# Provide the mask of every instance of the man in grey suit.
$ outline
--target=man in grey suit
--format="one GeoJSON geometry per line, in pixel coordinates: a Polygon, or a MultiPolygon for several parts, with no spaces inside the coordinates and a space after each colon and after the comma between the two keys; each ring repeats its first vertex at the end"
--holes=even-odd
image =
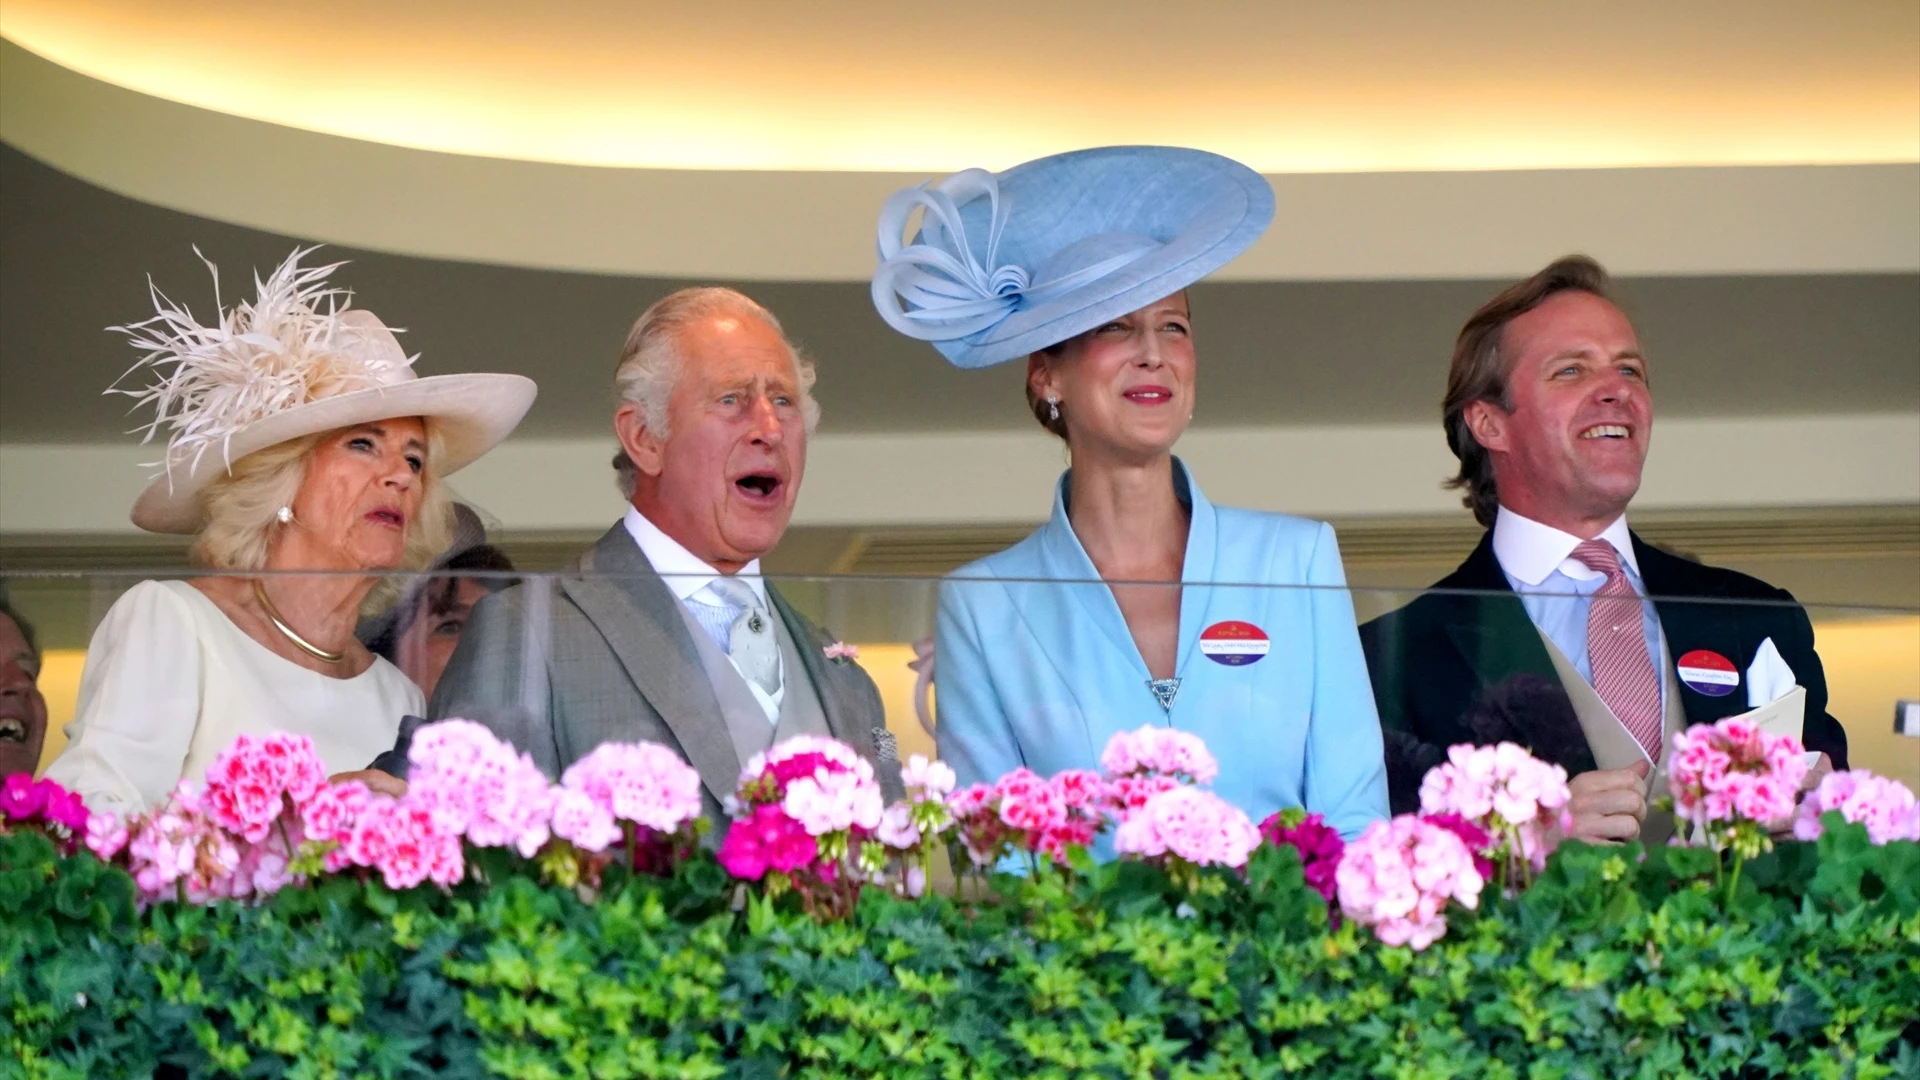
{"type": "Polygon", "coordinates": [[[678,750],[701,774],[708,817],[717,821],[746,761],[776,742],[798,734],[830,735],[875,761],[889,798],[899,797],[898,763],[875,684],[856,664],[824,655],[831,640],[760,578],[760,558],[779,544],[803,478],[808,437],[817,420],[813,367],[790,345],[773,314],[733,289],[705,288],[677,291],[643,313],[628,336],[614,380],[620,400],[613,421],[622,449],[614,464],[630,509],[579,561],[580,575],[530,579],[479,603],[430,703],[431,716],[477,719],[527,752],[553,777],[605,741],[655,741],[678,750]]]}

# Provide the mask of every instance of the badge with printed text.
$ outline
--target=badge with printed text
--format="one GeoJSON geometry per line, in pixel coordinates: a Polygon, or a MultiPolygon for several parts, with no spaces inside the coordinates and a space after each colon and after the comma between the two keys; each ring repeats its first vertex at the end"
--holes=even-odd
{"type": "Polygon", "coordinates": [[[1733,692],[1739,682],[1739,674],[1733,663],[1720,654],[1707,650],[1695,650],[1683,654],[1676,662],[1676,674],[1684,685],[1698,693],[1714,697],[1724,696],[1733,692]]]}
{"type": "Polygon", "coordinates": [[[1256,662],[1267,655],[1271,645],[1267,634],[1254,624],[1242,621],[1222,621],[1207,627],[1200,636],[1199,646],[1202,653],[1214,662],[1229,666],[1245,666],[1256,662]]]}

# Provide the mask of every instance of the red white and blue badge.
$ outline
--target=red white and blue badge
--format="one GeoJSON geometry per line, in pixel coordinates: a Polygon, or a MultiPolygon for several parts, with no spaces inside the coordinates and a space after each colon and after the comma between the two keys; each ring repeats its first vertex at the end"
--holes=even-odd
{"type": "Polygon", "coordinates": [[[1199,645],[1201,652],[1214,662],[1229,666],[1245,666],[1256,662],[1268,654],[1271,643],[1266,633],[1254,624],[1242,621],[1222,621],[1207,627],[1200,636],[1199,645]]]}
{"type": "Polygon", "coordinates": [[[1677,675],[1683,684],[1694,691],[1708,696],[1719,697],[1732,693],[1739,683],[1739,674],[1733,663],[1720,654],[1707,650],[1694,650],[1684,654],[1676,662],[1677,675]]]}

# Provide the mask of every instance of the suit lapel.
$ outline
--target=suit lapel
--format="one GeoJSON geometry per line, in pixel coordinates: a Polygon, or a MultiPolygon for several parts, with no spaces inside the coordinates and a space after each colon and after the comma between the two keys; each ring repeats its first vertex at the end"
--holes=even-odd
{"type": "Polygon", "coordinates": [[[799,657],[804,677],[811,682],[833,737],[851,747],[871,761],[878,761],[876,734],[865,726],[868,720],[860,702],[851,699],[858,688],[850,686],[838,664],[826,658],[822,632],[803,616],[769,583],[766,589],[770,603],[785,625],[799,657]]]}
{"type": "Polygon", "coordinates": [[[1712,598],[1696,599],[1699,591],[1693,571],[1694,564],[1648,545],[1636,535],[1632,538],[1643,581],[1654,605],[1669,654],[1675,663],[1691,651],[1702,650],[1713,652],[1732,662],[1742,682],[1726,695],[1712,697],[1680,682],[1680,698],[1688,724],[1710,723],[1746,711],[1745,673],[1759,647],[1761,636],[1753,633],[1738,605],[1712,598]]]}
{"type": "Polygon", "coordinates": [[[673,732],[682,750],[715,798],[722,801],[736,790],[741,763],[676,599],[643,556],[622,523],[614,526],[581,560],[582,577],[561,579],[562,589],[608,643],[636,688],[673,732]]]}
{"type": "Polygon", "coordinates": [[[1438,589],[1475,590],[1475,595],[1455,597],[1449,606],[1459,612],[1446,623],[1446,632],[1484,689],[1519,675],[1534,675],[1559,683],[1558,675],[1536,628],[1502,572],[1493,553],[1490,529],[1480,544],[1456,572],[1436,585],[1438,589]]]}

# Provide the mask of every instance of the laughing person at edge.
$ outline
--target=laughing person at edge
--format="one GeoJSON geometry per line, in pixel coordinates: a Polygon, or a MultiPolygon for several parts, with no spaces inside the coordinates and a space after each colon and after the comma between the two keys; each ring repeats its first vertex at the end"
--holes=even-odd
{"type": "Polygon", "coordinates": [[[449,501],[441,480],[504,440],[534,401],[534,384],[515,374],[417,376],[392,331],[325,281],[335,266],[304,268],[298,250],[262,282],[257,300],[226,313],[218,327],[201,327],[155,294],[162,315],[126,329],[156,382],[135,396],[155,408],[154,430],[171,427],[165,470],[134,503],[132,521],[147,531],[194,535],[191,562],[204,576],[138,583],[114,603],[92,637],[68,744],[46,773],[95,808],[124,813],[152,809],[183,779],[197,781],[238,735],[284,732],[310,737],[328,772],[392,791],[390,778],[363,768],[393,741],[403,715],[422,712],[422,694],[395,666],[369,653],[353,634],[384,572],[424,567],[446,542],[449,501]]]}
{"type": "Polygon", "coordinates": [[[1805,688],[1803,743],[1822,756],[1804,786],[1847,764],[1845,731],[1826,710],[1827,690],[1808,615],[1788,593],[1746,575],[1689,561],[1653,547],[1628,530],[1627,516],[1651,443],[1654,414],[1649,366],[1631,322],[1615,304],[1606,270],[1585,256],[1568,256],[1503,291],[1468,318],[1454,350],[1443,411],[1445,435],[1461,466],[1449,486],[1466,489],[1465,504],[1487,531],[1464,563],[1429,594],[1361,629],[1387,737],[1392,801],[1397,811],[1416,808],[1421,775],[1454,744],[1514,741],[1571,773],[1571,837],[1598,842],[1664,839],[1667,818],[1647,815],[1649,796],[1666,790],[1657,773],[1677,731],[1746,711],[1796,681],[1805,688]],[[1600,769],[1595,747],[1625,751],[1634,761],[1600,769]],[[1716,668],[1705,682],[1689,663],[1716,668]]]}
{"type": "Polygon", "coordinates": [[[1173,147],[1093,149],[1032,161],[996,175],[975,169],[895,196],[882,213],[874,302],[895,330],[932,343],[951,364],[972,369],[1025,358],[1027,406],[1038,423],[1066,443],[1072,467],[1058,480],[1050,521],[1016,546],[956,571],[942,586],[937,626],[939,751],[963,783],[990,782],[1022,765],[1044,776],[1069,768],[1095,768],[1110,736],[1147,725],[1181,728],[1203,738],[1220,762],[1215,791],[1257,820],[1282,808],[1303,807],[1351,838],[1388,809],[1380,733],[1333,529],[1318,521],[1212,505],[1172,449],[1190,421],[1196,397],[1195,319],[1185,290],[1251,245],[1273,217],[1273,192],[1260,175],[1216,155],[1173,147]],[[923,208],[921,231],[903,244],[909,213],[923,208]]]}

